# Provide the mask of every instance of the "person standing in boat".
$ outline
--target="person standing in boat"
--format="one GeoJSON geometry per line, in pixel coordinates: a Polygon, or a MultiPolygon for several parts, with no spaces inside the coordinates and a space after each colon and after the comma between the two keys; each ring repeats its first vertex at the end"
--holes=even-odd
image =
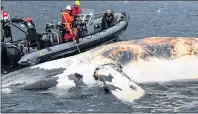
{"type": "Polygon", "coordinates": [[[62,13],[62,23],[71,23],[73,19],[71,15],[71,6],[69,4],[64,11],[62,13]]]}
{"type": "Polygon", "coordinates": [[[7,24],[5,23],[8,23],[10,21],[10,17],[6,11],[5,11],[3,7],[1,7],[1,27],[2,25],[1,33],[2,35],[1,40],[3,43],[5,38],[7,35],[10,36],[7,34],[10,34],[11,30],[10,26],[7,24]]]}
{"type": "Polygon", "coordinates": [[[80,14],[81,13],[80,2],[77,0],[73,3],[75,4],[72,6],[72,16],[76,16],[80,14]]]}
{"type": "Polygon", "coordinates": [[[4,21],[2,22],[7,22],[10,18],[10,17],[6,11],[5,11],[3,7],[1,7],[1,16],[2,14],[1,22],[4,21]]]}
{"type": "Polygon", "coordinates": [[[111,10],[107,10],[105,14],[103,15],[102,22],[102,29],[103,31],[106,27],[107,25],[107,28],[112,26],[113,21],[114,19],[114,15],[111,10]]]}
{"type": "Polygon", "coordinates": [[[73,39],[74,38],[75,40],[76,36],[77,35],[73,34],[73,31],[71,27],[71,24],[73,20],[73,18],[71,14],[71,6],[68,5],[64,11],[62,13],[62,22],[64,26],[65,31],[64,29],[63,33],[63,37],[65,41],[68,41],[73,39]]]}

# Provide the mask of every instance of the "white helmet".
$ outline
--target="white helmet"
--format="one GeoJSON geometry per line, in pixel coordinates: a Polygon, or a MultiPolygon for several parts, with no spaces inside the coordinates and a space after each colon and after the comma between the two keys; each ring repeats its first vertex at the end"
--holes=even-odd
{"type": "Polygon", "coordinates": [[[71,10],[71,6],[69,4],[66,8],[66,10],[71,10]]]}

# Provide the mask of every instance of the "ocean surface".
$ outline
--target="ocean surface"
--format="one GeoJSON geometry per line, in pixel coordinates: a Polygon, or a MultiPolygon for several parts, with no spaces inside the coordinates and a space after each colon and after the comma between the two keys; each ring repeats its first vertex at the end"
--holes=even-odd
{"type": "MultiPolygon", "coordinates": [[[[126,104],[120,101],[110,94],[105,94],[102,88],[93,87],[91,88],[72,88],[68,90],[63,89],[52,88],[48,90],[36,91],[13,91],[10,93],[1,93],[1,111],[4,112],[198,112],[198,81],[194,80],[195,81],[179,82],[153,83],[139,85],[146,91],[146,95],[130,104],[126,104]]],[[[198,2],[194,1],[159,1],[161,2],[153,1],[130,1],[126,2],[122,1],[81,1],[81,7],[94,9],[98,12],[103,12],[107,9],[112,9],[115,11],[120,11],[127,12],[131,17],[129,25],[127,29],[119,38],[123,40],[139,39],[147,37],[165,36],[180,37],[198,37],[198,2]]],[[[45,25],[49,22],[56,21],[60,21],[61,17],[60,9],[64,9],[69,4],[73,4],[73,2],[71,1],[3,1],[2,4],[7,12],[12,16],[18,16],[31,17],[36,25],[38,32],[44,32],[45,25]]],[[[22,33],[13,28],[14,36],[17,39],[24,37],[22,33]]]]}

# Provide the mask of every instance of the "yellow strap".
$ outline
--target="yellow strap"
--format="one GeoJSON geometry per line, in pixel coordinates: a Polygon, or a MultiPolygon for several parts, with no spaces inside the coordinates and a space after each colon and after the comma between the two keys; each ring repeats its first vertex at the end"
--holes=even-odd
{"type": "Polygon", "coordinates": [[[40,56],[43,56],[43,54],[41,50],[40,52],[40,56]]]}

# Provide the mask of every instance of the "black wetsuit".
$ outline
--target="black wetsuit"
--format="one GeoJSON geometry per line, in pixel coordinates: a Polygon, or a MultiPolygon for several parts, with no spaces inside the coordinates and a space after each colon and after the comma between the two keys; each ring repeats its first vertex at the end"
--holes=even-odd
{"type": "Polygon", "coordinates": [[[79,22],[76,17],[75,17],[71,24],[71,28],[77,28],[76,40],[78,44],[79,42],[79,35],[80,33],[79,22]]]}
{"type": "Polygon", "coordinates": [[[111,12],[109,16],[108,16],[106,12],[103,16],[102,21],[102,30],[103,30],[107,27],[105,26],[109,27],[112,26],[112,23],[114,19],[114,16],[111,12]]]}

